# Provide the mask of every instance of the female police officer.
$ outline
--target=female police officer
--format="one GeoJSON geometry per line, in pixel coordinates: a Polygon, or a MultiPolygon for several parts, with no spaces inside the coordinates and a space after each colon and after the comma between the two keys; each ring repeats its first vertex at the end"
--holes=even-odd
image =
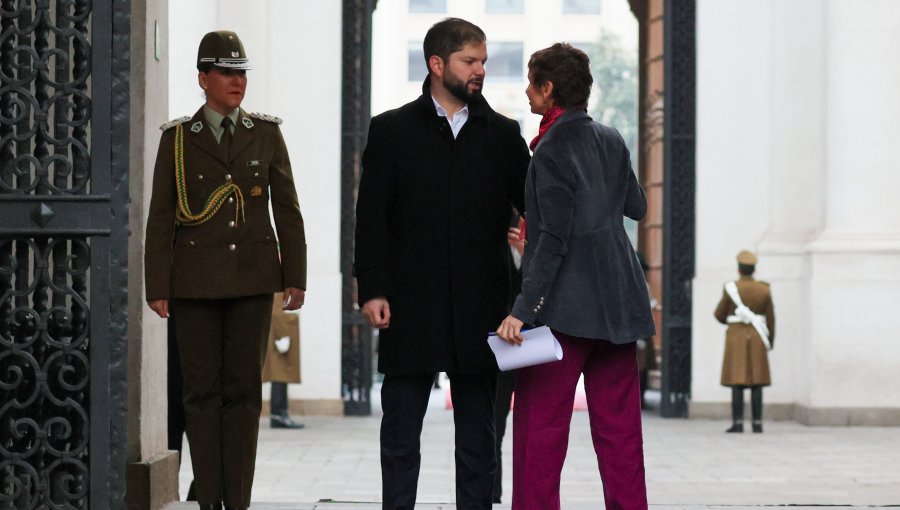
{"type": "Polygon", "coordinates": [[[288,155],[276,117],[247,113],[240,108],[247,82],[248,59],[235,32],[219,31],[206,34],[200,43],[197,62],[199,83],[206,93],[206,104],[193,115],[164,125],[154,173],[145,247],[146,291],[149,306],[162,317],[175,316],[180,359],[183,367],[186,424],[196,484],[196,495],[202,509],[242,509],[249,508],[261,407],[261,372],[268,340],[273,293],[284,291],[284,309],[297,309],[303,304],[306,281],[306,250],[304,229],[288,155]],[[270,198],[277,234],[273,231],[269,213],[270,198]]]}

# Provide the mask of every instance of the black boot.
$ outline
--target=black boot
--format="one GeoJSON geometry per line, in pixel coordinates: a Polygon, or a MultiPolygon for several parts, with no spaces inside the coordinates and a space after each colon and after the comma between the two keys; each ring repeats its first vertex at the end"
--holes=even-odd
{"type": "Polygon", "coordinates": [[[739,386],[734,386],[732,389],[732,413],[733,425],[725,431],[728,433],[743,433],[744,400],[743,399],[743,387],[739,386]]]}
{"type": "Polygon", "coordinates": [[[296,422],[290,418],[288,413],[287,384],[279,382],[271,382],[271,388],[270,411],[270,427],[274,429],[276,428],[285,429],[302,429],[304,425],[296,422]]]}
{"type": "Polygon", "coordinates": [[[199,504],[200,510],[222,510],[222,503],[213,503],[211,504],[199,504]]]}
{"type": "Polygon", "coordinates": [[[752,428],[754,433],[763,433],[762,422],[762,413],[763,409],[762,394],[762,386],[756,386],[751,388],[751,401],[752,423],[752,428]]]}

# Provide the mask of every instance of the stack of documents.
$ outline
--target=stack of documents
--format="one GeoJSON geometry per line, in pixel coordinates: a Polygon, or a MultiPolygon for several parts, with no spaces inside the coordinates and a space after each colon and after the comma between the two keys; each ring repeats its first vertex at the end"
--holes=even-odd
{"type": "Polygon", "coordinates": [[[506,342],[494,334],[489,335],[487,340],[497,360],[498,366],[502,372],[518,368],[540,364],[548,362],[562,360],[563,352],[559,343],[547,326],[543,326],[534,329],[523,331],[522,335],[525,341],[520,345],[513,345],[506,342]]]}

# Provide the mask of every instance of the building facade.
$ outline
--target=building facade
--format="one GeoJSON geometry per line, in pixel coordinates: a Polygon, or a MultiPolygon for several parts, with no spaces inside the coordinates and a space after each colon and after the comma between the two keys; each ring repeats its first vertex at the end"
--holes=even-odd
{"type": "Polygon", "coordinates": [[[693,331],[692,416],[725,416],[729,392],[718,384],[725,329],[711,317],[725,281],[736,277],[735,254],[743,248],[759,253],[758,277],[771,283],[777,315],[776,349],[770,353],[773,384],[767,391],[768,415],[817,425],[900,424],[900,379],[895,376],[900,347],[893,337],[900,329],[900,317],[893,308],[900,299],[900,204],[893,195],[900,185],[895,148],[900,132],[900,68],[888,64],[900,42],[900,12],[891,0],[814,0],[745,2],[737,0],[698,0],[697,5],[697,118],[696,275],[693,286],[693,331]]]}

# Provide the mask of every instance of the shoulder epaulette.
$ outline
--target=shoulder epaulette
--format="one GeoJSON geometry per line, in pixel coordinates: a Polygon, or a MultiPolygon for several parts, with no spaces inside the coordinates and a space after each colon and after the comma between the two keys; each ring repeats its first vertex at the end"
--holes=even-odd
{"type": "Polygon", "coordinates": [[[165,131],[178,125],[186,122],[192,118],[189,116],[184,116],[179,118],[172,120],[160,126],[160,131],[165,131]]]}
{"type": "Polygon", "coordinates": [[[250,113],[250,115],[253,118],[273,123],[279,125],[283,122],[281,118],[272,115],[256,112],[250,113]]]}

